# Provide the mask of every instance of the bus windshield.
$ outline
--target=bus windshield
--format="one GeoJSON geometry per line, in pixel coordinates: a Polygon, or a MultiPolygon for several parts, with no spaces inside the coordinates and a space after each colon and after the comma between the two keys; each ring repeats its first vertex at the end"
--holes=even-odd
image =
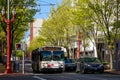
{"type": "Polygon", "coordinates": [[[64,59],[64,52],[62,51],[53,51],[53,60],[56,61],[60,61],[64,59]]]}
{"type": "Polygon", "coordinates": [[[49,61],[53,58],[52,57],[51,55],[52,55],[51,51],[41,51],[41,55],[40,59],[43,61],[49,61]]]}

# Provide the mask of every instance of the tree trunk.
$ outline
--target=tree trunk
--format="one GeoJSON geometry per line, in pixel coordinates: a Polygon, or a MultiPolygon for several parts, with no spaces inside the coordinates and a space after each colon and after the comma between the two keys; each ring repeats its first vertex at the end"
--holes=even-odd
{"type": "Polygon", "coordinates": [[[112,50],[109,50],[110,58],[110,70],[114,69],[113,68],[113,61],[112,50]]]}

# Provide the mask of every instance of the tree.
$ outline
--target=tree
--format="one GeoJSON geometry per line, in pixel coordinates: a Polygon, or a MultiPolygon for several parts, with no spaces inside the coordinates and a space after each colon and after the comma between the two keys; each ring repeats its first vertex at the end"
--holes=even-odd
{"type": "Polygon", "coordinates": [[[59,5],[58,6],[56,10],[54,7],[51,7],[51,10],[48,18],[43,21],[42,27],[40,31],[40,35],[42,35],[44,37],[45,41],[45,45],[50,45],[59,46],[63,46],[67,48],[68,50],[68,46],[70,43],[70,35],[73,34],[73,29],[72,22],[71,18],[72,20],[72,9],[70,4],[70,0],[64,0],[66,1],[62,0],[64,1],[59,5]]]}
{"type": "Polygon", "coordinates": [[[42,37],[41,35],[33,39],[31,43],[30,43],[28,48],[27,51],[32,52],[32,50],[36,49],[37,48],[41,47],[45,45],[44,43],[45,41],[44,37],[42,37]]]}
{"type": "MultiPolygon", "coordinates": [[[[35,0],[20,0],[22,1],[16,0],[10,0],[10,12],[14,7],[16,10],[16,14],[15,18],[16,16],[15,20],[11,25],[11,46],[14,51],[14,46],[16,42],[18,42],[22,39],[25,32],[26,31],[30,28],[28,26],[28,22],[30,22],[33,18],[33,17],[36,12],[37,11],[33,8],[36,6],[35,0]]],[[[4,0],[0,0],[0,10],[2,10],[3,6],[7,14],[7,0],[3,1],[4,0]]],[[[6,35],[6,24],[2,22],[1,21],[1,26],[3,31],[5,32],[5,37],[6,35]]],[[[12,15],[13,14],[10,14],[10,19],[12,15]]],[[[4,16],[7,18],[7,15],[4,16]]]]}
{"type": "Polygon", "coordinates": [[[117,16],[117,24],[118,22],[118,15],[114,15],[117,14],[118,14],[118,10],[119,0],[103,0],[105,1],[99,0],[93,0],[93,2],[89,1],[89,6],[92,11],[93,11],[94,17],[92,17],[93,21],[98,25],[99,25],[101,29],[101,33],[102,32],[104,33],[104,37],[103,37],[105,42],[106,42],[108,53],[109,51],[110,57],[110,67],[112,70],[113,66],[112,62],[113,58],[113,54],[112,56],[113,52],[114,47],[115,49],[114,45],[115,41],[117,38],[116,36],[119,36],[116,34],[120,33],[118,32],[118,28],[116,28],[113,26],[112,25],[112,24],[117,16]],[[117,2],[117,7],[116,5],[117,2]]]}
{"type": "Polygon", "coordinates": [[[43,36],[47,38],[46,39],[49,39],[47,40],[48,42],[48,43],[55,45],[63,45],[64,43],[66,44],[68,43],[64,41],[67,41],[64,39],[69,39],[66,37],[68,37],[71,30],[71,25],[70,27],[71,21],[70,23],[71,18],[70,20],[71,16],[70,18],[71,15],[70,12],[71,14],[70,10],[70,6],[68,6],[61,4],[61,6],[58,6],[58,8],[56,10],[52,8],[52,10],[50,14],[51,14],[48,19],[44,20],[43,23],[40,33],[41,35],[45,35],[43,36]]]}
{"type": "MultiPolygon", "coordinates": [[[[91,41],[94,45],[96,48],[97,51],[98,47],[97,49],[98,38],[99,38],[98,34],[100,30],[99,25],[98,27],[94,27],[96,26],[94,21],[93,21],[91,17],[94,17],[94,14],[93,14],[91,9],[90,9],[88,5],[89,1],[90,0],[78,0],[77,4],[76,2],[75,5],[73,12],[73,19],[74,17],[73,22],[75,26],[76,24],[76,28],[77,30],[76,31],[81,33],[81,38],[80,39],[82,43],[83,48],[84,46],[84,51],[86,47],[89,47],[88,42],[91,41]]],[[[99,56],[99,54],[96,55],[99,56]]],[[[98,54],[98,51],[97,52],[98,54]]]]}

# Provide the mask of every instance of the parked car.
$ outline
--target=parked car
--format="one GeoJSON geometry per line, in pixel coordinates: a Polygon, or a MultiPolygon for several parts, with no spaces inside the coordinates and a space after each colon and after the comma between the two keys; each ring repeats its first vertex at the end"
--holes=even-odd
{"type": "Polygon", "coordinates": [[[84,58],[80,58],[80,59],[78,59],[78,61],[77,61],[77,68],[76,71],[79,70],[81,73],[89,73],[90,72],[94,73],[95,72],[103,73],[104,72],[104,68],[103,65],[98,58],[95,58],[95,57],[84,57],[84,58]],[[79,68],[79,69],[78,69],[79,68]]]}
{"type": "Polygon", "coordinates": [[[65,58],[65,71],[75,71],[76,69],[76,64],[74,59],[65,58]]]}

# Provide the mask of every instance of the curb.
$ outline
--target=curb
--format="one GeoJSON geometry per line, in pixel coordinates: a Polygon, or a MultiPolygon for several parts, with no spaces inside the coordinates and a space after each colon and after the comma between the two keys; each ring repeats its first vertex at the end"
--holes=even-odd
{"type": "Polygon", "coordinates": [[[105,71],[105,73],[111,74],[120,75],[120,71],[111,71],[107,70],[109,71],[105,71]]]}
{"type": "Polygon", "coordinates": [[[29,73],[23,73],[25,74],[21,73],[7,73],[9,74],[0,73],[0,76],[19,76],[28,75],[32,75],[29,73]]]}

